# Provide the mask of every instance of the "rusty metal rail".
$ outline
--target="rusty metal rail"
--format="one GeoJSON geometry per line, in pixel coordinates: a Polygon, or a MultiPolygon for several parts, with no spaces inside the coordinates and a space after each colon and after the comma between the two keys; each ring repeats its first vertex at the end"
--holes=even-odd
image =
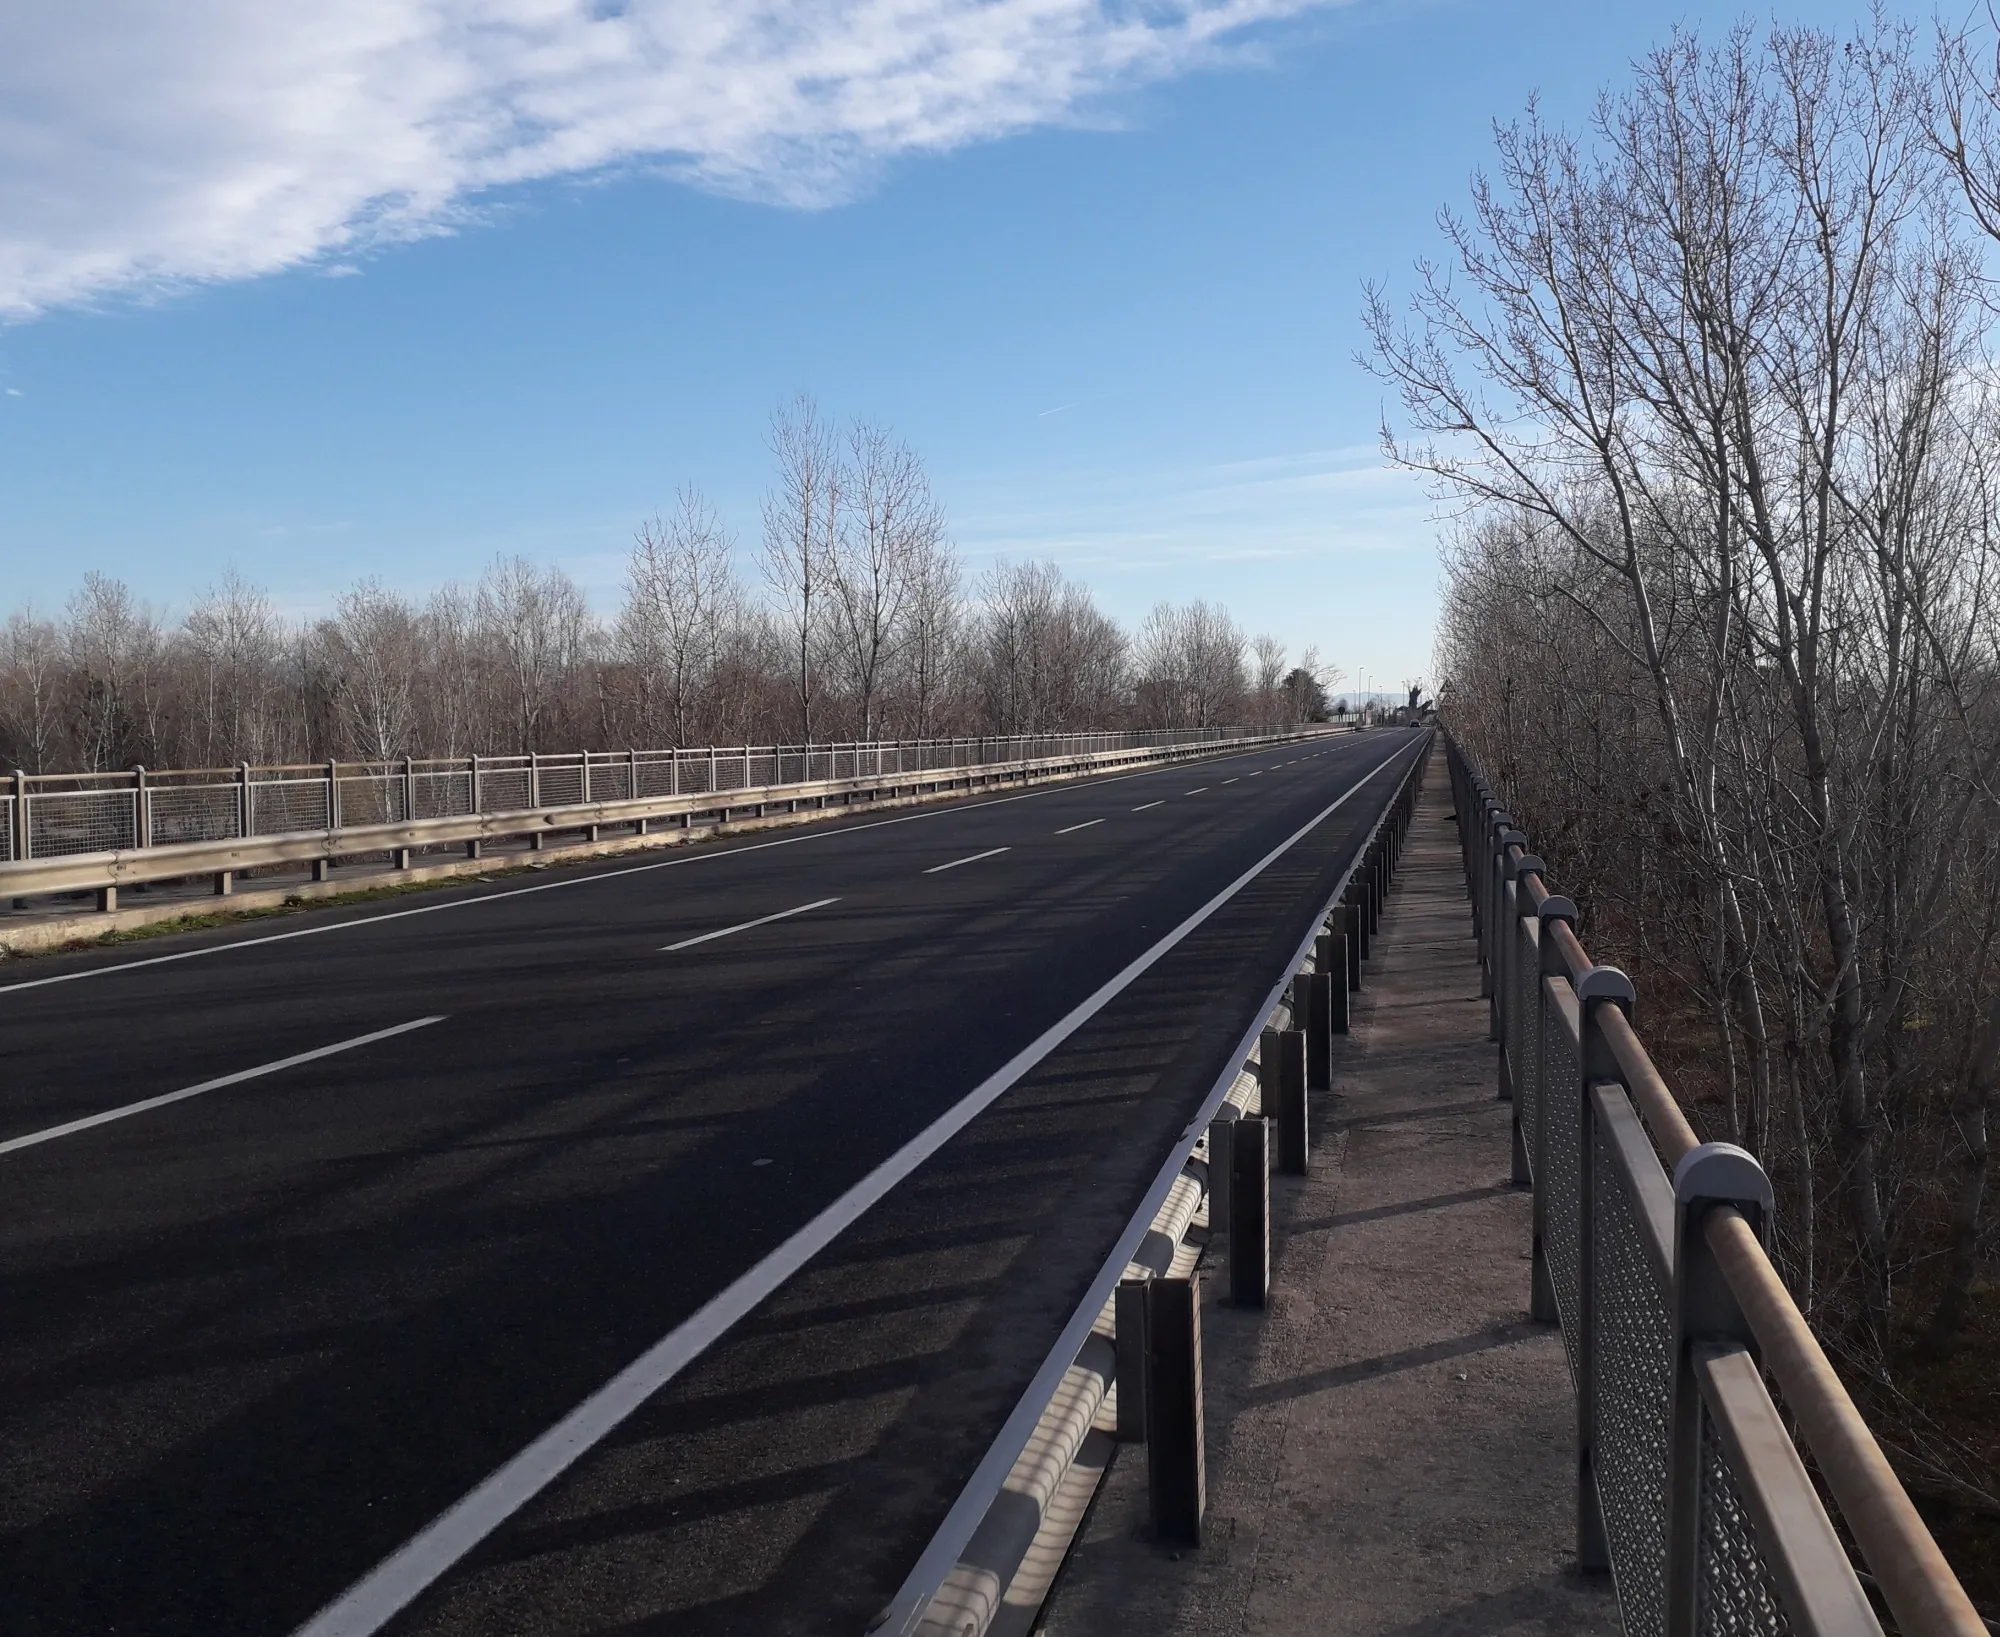
{"type": "Polygon", "coordinates": [[[1988,1637],[1976,1613],[1765,1252],[1774,1196],[1758,1161],[1738,1146],[1701,1142],[1633,1027],[1636,994],[1624,972],[1594,964],[1575,935],[1576,905],[1547,888],[1548,869],[1459,745],[1445,738],[1503,1098],[1512,1102],[1514,1180],[1534,1186],[1530,1305],[1534,1317],[1560,1323],[1577,1393],[1578,1549],[1583,1566],[1613,1573],[1624,1629],[1635,1637],[1771,1633],[1878,1634],[1884,1629],[1804,1461],[1807,1454],[1902,1637],[1988,1637]]]}

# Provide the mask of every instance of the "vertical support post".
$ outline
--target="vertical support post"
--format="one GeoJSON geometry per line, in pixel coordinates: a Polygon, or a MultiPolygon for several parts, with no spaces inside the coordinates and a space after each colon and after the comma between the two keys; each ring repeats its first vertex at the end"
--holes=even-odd
{"type": "Polygon", "coordinates": [[[1348,985],[1350,992],[1360,991],[1362,985],[1363,962],[1366,955],[1366,941],[1365,930],[1352,887],[1350,887],[1344,910],[1344,925],[1348,959],[1348,985]]]}
{"type": "MultiPolygon", "coordinates": [[[[635,749],[627,749],[627,798],[633,800],[640,799],[638,771],[638,757],[635,749]]],[[[639,833],[644,833],[642,829],[639,833]]]]}
{"type": "Polygon", "coordinates": [[[17,767],[12,776],[14,800],[12,818],[15,828],[13,840],[12,857],[17,860],[27,860],[30,856],[31,827],[29,821],[28,792],[28,775],[17,767]]]}
{"type": "Polygon", "coordinates": [[[1321,936],[1315,943],[1314,971],[1295,975],[1292,985],[1294,1016],[1304,1033],[1306,1086],[1310,1091],[1323,1092],[1330,1090],[1330,1064],[1332,1036],[1332,977],[1320,960],[1320,945],[1330,941],[1321,936]]]}
{"type": "Polygon", "coordinates": [[[1219,1114],[1210,1120],[1207,1131],[1207,1172],[1208,1218],[1211,1233],[1226,1231],[1229,1227],[1231,1207],[1231,1171],[1234,1129],[1239,1122],[1231,1109],[1229,1118],[1219,1114]]]}
{"type": "Polygon", "coordinates": [[[1666,1584],[1668,1637],[1694,1637],[1698,1630],[1703,1403],[1693,1355],[1698,1346],[1740,1347],[1755,1353],[1755,1342],[1708,1245],[1702,1225],[1713,1208],[1737,1209],[1762,1240],[1767,1234],[1774,1199],[1772,1186],[1757,1160],[1739,1146],[1708,1142],[1683,1155],[1674,1170],[1675,1217],[1673,1383],[1670,1416],[1666,1584]]]}
{"type": "Polygon", "coordinates": [[[1597,1339],[1594,1250],[1595,1228],[1595,1104],[1590,1090],[1596,1082],[1621,1082],[1620,1072],[1597,1017],[1604,1006],[1615,1005],[1631,1017],[1635,991],[1628,977],[1614,967],[1598,966],[1583,975],[1576,987],[1580,1032],[1580,1075],[1577,1084],[1560,1088],[1545,1084],[1545,1094],[1576,1099],[1578,1201],[1577,1206],[1576,1394],[1577,1408],[1577,1532],[1579,1565],[1587,1572],[1603,1572],[1611,1566],[1597,1485],[1597,1339]]]}
{"type": "Polygon", "coordinates": [[[416,804],[416,789],[413,759],[406,755],[404,759],[403,776],[403,818],[405,822],[413,822],[417,819],[416,804]]]}
{"type": "Polygon", "coordinates": [[[330,760],[327,766],[327,801],[326,801],[328,831],[338,831],[341,827],[341,822],[337,760],[330,760]]]}
{"type": "Polygon", "coordinates": [[[1268,1124],[1263,1118],[1237,1120],[1230,1141],[1230,1176],[1229,1235],[1230,1301],[1238,1307],[1263,1307],[1267,1304],[1269,1283],[1269,1153],[1268,1124]]]}
{"type": "Polygon", "coordinates": [[[537,810],[542,806],[540,784],[539,753],[531,752],[529,758],[529,807],[537,810]]]}
{"type": "Polygon", "coordinates": [[[247,761],[240,761],[236,771],[236,831],[239,839],[248,839],[252,833],[251,787],[250,768],[247,761]]]}
{"type": "Polygon", "coordinates": [[[1145,1412],[1149,1495],[1154,1532],[1161,1541],[1190,1545],[1200,1544],[1205,1504],[1205,1447],[1198,1273],[1184,1278],[1159,1278],[1146,1282],[1147,1375],[1145,1412]]]}
{"type": "Polygon", "coordinates": [[[1129,1278],[1120,1281],[1114,1296],[1114,1345],[1117,1400],[1115,1438],[1120,1443],[1144,1443],[1146,1432],[1146,1380],[1148,1356],[1147,1321],[1149,1306],[1146,1293],[1151,1279],[1129,1278]]]}
{"type": "MultiPolygon", "coordinates": [[[[1358,971],[1349,956],[1350,940],[1343,931],[1323,934],[1319,941],[1328,951],[1324,963],[1329,993],[1329,1029],[1331,1034],[1342,1035],[1349,1033],[1351,1020],[1350,987],[1358,987],[1358,971]]],[[[1330,1055],[1329,1051],[1329,1090],[1330,1086],[1330,1055]]]]}
{"type": "Polygon", "coordinates": [[[151,802],[146,769],[142,764],[135,764],[133,771],[134,777],[134,848],[145,848],[151,845],[151,802]]]}
{"type": "Polygon", "coordinates": [[[99,913],[107,913],[115,911],[118,906],[118,889],[116,885],[109,885],[97,888],[96,903],[99,913]]]}
{"type": "Polygon", "coordinates": [[[1308,1169],[1309,1150],[1306,1031],[1295,1027],[1283,1031],[1264,1031],[1262,1056],[1266,1116],[1275,1116],[1277,1131],[1276,1169],[1288,1175],[1305,1175],[1308,1169]]]}
{"type": "Polygon", "coordinates": [[[231,896],[233,892],[233,872],[226,870],[214,872],[212,885],[213,895],[219,897],[231,896]]]}

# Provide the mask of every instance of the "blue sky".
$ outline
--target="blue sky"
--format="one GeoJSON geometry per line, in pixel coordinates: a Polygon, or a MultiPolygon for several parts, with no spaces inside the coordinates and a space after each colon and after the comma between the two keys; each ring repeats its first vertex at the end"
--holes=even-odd
{"type": "MultiPolygon", "coordinates": [[[[171,612],[232,564],[304,615],[365,574],[416,592],[476,574],[497,551],[560,561],[609,609],[632,528],[688,481],[709,492],[752,566],[770,410],[792,392],[891,423],[926,456],[970,568],[1003,556],[1051,556],[1128,621],[1158,598],[1222,600],[1246,626],[1387,681],[1428,673],[1439,563],[1427,497],[1377,458],[1381,388],[1354,365],[1363,279],[1402,284],[1490,147],[1490,124],[1534,95],[1567,122],[1678,21],[1719,28],[1733,7],[1395,0],[1170,0],[1147,9],[1058,0],[1064,27],[1044,32],[1027,0],[876,0],[867,8],[758,0],[754,52],[683,62],[661,46],[583,72],[539,67],[527,102],[465,89],[483,71],[512,85],[524,78],[476,28],[526,0],[450,0],[466,27],[447,41],[411,41],[399,0],[320,7],[384,30],[352,48],[385,88],[374,102],[321,93],[350,43],[287,38],[292,11],[239,0],[123,0],[124,46],[83,49],[68,7],[28,0],[0,26],[0,96],[27,112],[0,140],[0,370],[0,608],[58,605],[88,567],[119,576],[171,612]],[[784,55],[831,10],[851,14],[835,90],[784,55]],[[1275,14],[1205,41],[1173,30],[1215,3],[1275,14]],[[446,153],[435,131],[471,107],[498,123],[446,153]],[[175,83],[179,100],[133,109],[132,84],[175,83]],[[951,28],[1002,31],[953,46],[951,28]]],[[[654,5],[654,36],[736,15],[721,0],[654,5]]],[[[1846,25],[1855,6],[1793,6],[1782,17],[1846,25]]],[[[571,40],[502,38],[543,65],[571,40]]],[[[578,6],[578,30],[626,8],[578,6]]]]}

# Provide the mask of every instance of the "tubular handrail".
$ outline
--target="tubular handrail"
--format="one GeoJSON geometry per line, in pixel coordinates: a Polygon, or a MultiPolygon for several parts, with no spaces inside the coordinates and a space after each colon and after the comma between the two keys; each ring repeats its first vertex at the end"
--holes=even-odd
{"type": "Polygon", "coordinates": [[[1905,1637],[1987,1637],[1987,1631],[1752,1229],[1736,1209],[1721,1206],[1708,1212],[1702,1231],[1757,1341],[1763,1366],[1775,1377],[1829,1488],[1905,1637]]]}
{"type": "MultiPolygon", "coordinates": [[[[1517,1102],[1515,1178],[1535,1185],[1534,1312],[1563,1323],[1579,1397],[1580,1552],[1589,1566],[1618,1562],[1621,1605],[1629,1629],[1680,1634],[1729,1630],[1848,1631],[1870,1620],[1858,1602],[1797,1596],[1760,1603],[1758,1551],[1779,1588],[1797,1581],[1814,1552],[1799,1545],[1809,1536],[1830,1542],[1823,1508],[1807,1487],[1790,1493],[1819,1523],[1768,1539],[1746,1535],[1739,1479],[1768,1501],[1770,1466],[1735,1473],[1705,1432],[1714,1372],[1701,1373],[1716,1345],[1750,1347],[1776,1387],[1902,1637],[1990,1636],[1779,1275],[1763,1244],[1772,1190],[1754,1157],[1728,1144],[1703,1144],[1630,1021],[1633,987],[1623,973],[1593,964],[1565,913],[1550,913],[1543,864],[1458,744],[1447,735],[1482,972],[1502,1061],[1501,1095],[1517,1102]],[[1666,1287],[1649,1296],[1630,1270],[1630,1204],[1606,1206],[1594,1148],[1607,1135],[1597,1122],[1621,1089],[1663,1168],[1646,1187],[1671,1194],[1677,1222],[1666,1287]],[[1650,1536],[1634,1475],[1631,1415],[1646,1387],[1648,1325],[1670,1334],[1666,1407],[1644,1411],[1666,1430],[1664,1535],[1650,1536]],[[1607,1345],[1617,1348],[1619,1423],[1599,1424],[1607,1345]],[[1665,1586],[1654,1599],[1650,1553],[1666,1551],[1665,1586]],[[1614,1304],[1600,1315],[1596,1285],[1615,1284],[1614,1304]],[[1618,1485],[1617,1516],[1600,1499],[1602,1482],[1618,1485]],[[1636,1560],[1606,1539],[1613,1524],[1636,1560]],[[1626,1608],[1626,1570],[1634,1571],[1634,1606],[1626,1608]],[[1632,1304],[1665,1301],[1650,1319],[1632,1304]]],[[[1838,1560],[1817,1570],[1849,1574],[1838,1560]]]]}

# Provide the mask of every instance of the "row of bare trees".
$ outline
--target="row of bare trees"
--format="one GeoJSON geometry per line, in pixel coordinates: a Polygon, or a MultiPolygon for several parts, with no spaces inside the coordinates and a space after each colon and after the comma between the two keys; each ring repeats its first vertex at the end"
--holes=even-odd
{"type": "Polygon", "coordinates": [[[969,586],[919,457],[886,429],[863,422],[833,423],[805,398],[779,411],[768,439],[777,468],[750,577],[718,513],[692,488],[635,533],[621,607],[604,621],[562,569],[503,557],[473,587],[448,586],[420,600],[368,579],[342,595],[326,618],[287,623],[262,591],[232,572],[172,623],[110,579],[90,574],[59,618],[19,610],[0,629],[0,764],[40,772],[509,752],[1156,726],[1271,725],[1324,713],[1313,654],[1287,672],[1283,645],[1265,636],[1252,645],[1223,609],[1203,602],[1154,609],[1135,641],[1052,563],[1000,563],[969,586]]]}
{"type": "Polygon", "coordinates": [[[1470,214],[1442,216],[1449,263],[1423,266],[1406,311],[1371,292],[1372,365],[1398,389],[1409,431],[1389,441],[1399,459],[1432,475],[1456,518],[1438,640],[1444,719],[1482,761],[1586,915],[1596,957],[1642,968],[1655,1010],[1644,1021],[1709,1128],[1758,1152],[1779,1185],[1778,1250],[1795,1294],[1875,1379],[1957,1340],[1994,1245],[1988,1137],[2000,1085],[2000,397],[1990,250],[2000,227],[2000,65],[1968,36],[1929,41],[1878,17],[1849,38],[1807,28],[1672,39],[1574,135],[1529,116],[1499,133],[1494,173],[1476,181],[1470,214]]]}

